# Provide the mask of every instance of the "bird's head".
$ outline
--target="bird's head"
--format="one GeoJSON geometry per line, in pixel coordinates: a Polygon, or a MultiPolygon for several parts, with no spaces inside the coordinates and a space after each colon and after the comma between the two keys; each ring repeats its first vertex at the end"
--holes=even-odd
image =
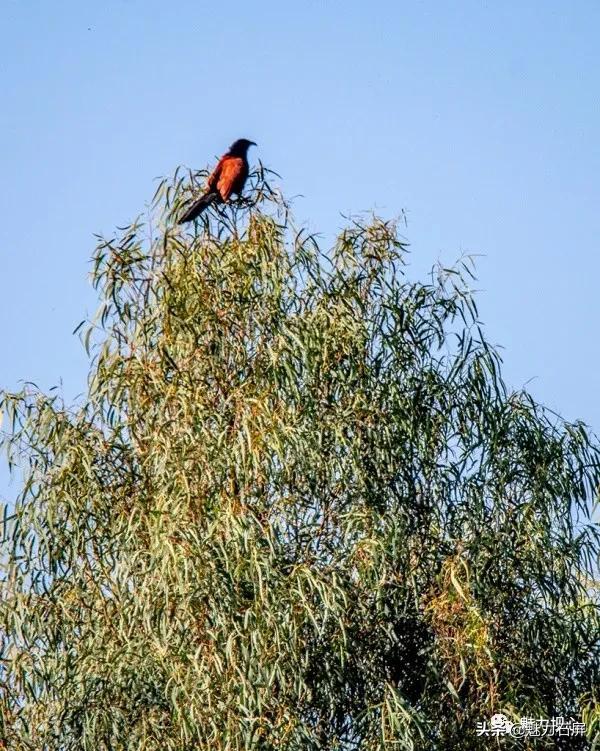
{"type": "Polygon", "coordinates": [[[240,156],[245,157],[250,146],[252,145],[256,145],[256,143],[250,140],[242,138],[235,141],[231,146],[229,150],[229,154],[233,156],[240,156]]]}

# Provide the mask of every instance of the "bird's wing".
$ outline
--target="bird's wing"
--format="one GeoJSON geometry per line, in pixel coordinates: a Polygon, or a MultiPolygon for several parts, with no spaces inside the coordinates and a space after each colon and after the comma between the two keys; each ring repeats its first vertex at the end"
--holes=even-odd
{"type": "Polygon", "coordinates": [[[216,169],[220,169],[216,186],[219,193],[223,201],[227,201],[232,192],[239,193],[245,181],[246,175],[245,161],[242,157],[224,156],[216,169]]]}

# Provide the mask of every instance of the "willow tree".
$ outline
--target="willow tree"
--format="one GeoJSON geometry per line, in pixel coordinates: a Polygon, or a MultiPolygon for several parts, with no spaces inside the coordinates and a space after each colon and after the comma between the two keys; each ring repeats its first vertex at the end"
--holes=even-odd
{"type": "MultiPolygon", "coordinates": [[[[187,230],[175,222],[201,174],[162,182],[147,216],[97,244],[92,275],[101,300],[97,318],[80,329],[91,359],[87,395],[73,406],[34,390],[2,395],[9,461],[25,470],[22,491],[4,512],[0,612],[1,732],[5,748],[38,751],[172,751],[264,749],[489,749],[490,738],[476,735],[476,724],[501,711],[509,718],[568,716],[586,720],[589,738],[599,737],[599,615],[594,584],[599,541],[590,514],[600,474],[598,446],[581,423],[569,424],[544,410],[526,392],[509,392],[501,379],[499,354],[485,341],[469,286],[469,266],[437,271],[426,283],[408,280],[405,243],[393,223],[378,219],[350,220],[330,252],[321,251],[314,237],[294,230],[285,204],[259,171],[244,203],[220,209],[187,230]]],[[[547,738],[529,741],[541,748],[561,742],[547,738]]],[[[568,737],[569,749],[586,742],[568,737]]]]}

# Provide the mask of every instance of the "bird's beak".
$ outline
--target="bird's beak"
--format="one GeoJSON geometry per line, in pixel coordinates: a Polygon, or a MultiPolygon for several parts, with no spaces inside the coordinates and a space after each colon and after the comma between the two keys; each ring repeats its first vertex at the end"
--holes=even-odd
{"type": "Polygon", "coordinates": [[[254,145],[257,146],[256,142],[250,141],[249,143],[250,145],[254,145]]]}

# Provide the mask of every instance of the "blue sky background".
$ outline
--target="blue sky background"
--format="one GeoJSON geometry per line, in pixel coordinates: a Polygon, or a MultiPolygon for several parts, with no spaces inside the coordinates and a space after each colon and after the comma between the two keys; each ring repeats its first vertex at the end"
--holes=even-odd
{"type": "Polygon", "coordinates": [[[600,327],[600,44],[600,4],[596,0],[406,1],[217,2],[146,0],[0,0],[0,165],[0,324],[1,328],[0,387],[17,388],[21,380],[35,381],[43,390],[60,383],[68,400],[85,389],[86,353],[72,330],[97,304],[87,277],[94,233],[108,233],[131,220],[151,197],[157,176],[171,173],[179,163],[203,168],[239,135],[258,141],[261,160],[281,174],[283,191],[294,196],[296,220],[330,238],[343,223],[340,214],[375,209],[386,217],[407,210],[414,274],[424,274],[437,259],[449,263],[465,252],[484,254],[478,261],[479,310],[490,340],[504,346],[505,377],[514,388],[527,384],[535,397],[570,419],[582,417],[600,432],[598,331],[600,327]]]}

